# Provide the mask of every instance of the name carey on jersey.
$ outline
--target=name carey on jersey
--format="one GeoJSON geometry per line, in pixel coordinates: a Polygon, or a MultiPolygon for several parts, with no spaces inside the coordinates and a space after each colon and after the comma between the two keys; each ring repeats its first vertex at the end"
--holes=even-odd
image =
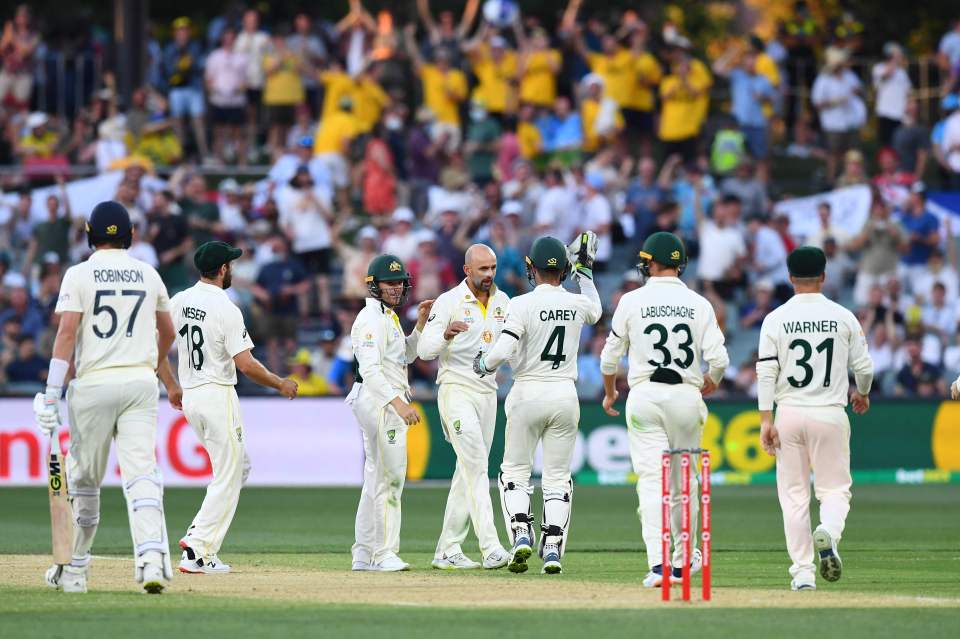
{"type": "Polygon", "coordinates": [[[138,269],[116,269],[105,268],[93,270],[94,283],[144,283],[144,276],[142,271],[138,269]]]}
{"type": "Polygon", "coordinates": [[[547,310],[541,310],[539,316],[541,321],[564,321],[569,322],[574,321],[577,313],[577,310],[565,309],[551,309],[547,310]]]}
{"type": "Polygon", "coordinates": [[[207,312],[198,308],[186,306],[182,308],[181,316],[185,318],[199,321],[203,321],[207,312]]]}

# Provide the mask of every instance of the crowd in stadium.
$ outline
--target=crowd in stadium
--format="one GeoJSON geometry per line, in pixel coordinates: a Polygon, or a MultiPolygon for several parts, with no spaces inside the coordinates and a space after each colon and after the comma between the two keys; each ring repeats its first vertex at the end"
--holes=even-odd
{"type": "MultiPolygon", "coordinates": [[[[271,369],[292,372],[304,394],[343,394],[354,378],[348,330],[367,292],[363,280],[369,260],[382,251],[401,257],[414,278],[411,302],[438,297],[462,278],[463,252],[472,242],[487,242],[498,254],[497,285],[512,296],[528,290],[523,257],[535,237],[550,233],[567,243],[579,229],[600,234],[597,280],[608,314],[622,293],[642,285],[632,263],[645,236],[660,229],[681,234],[693,258],[684,279],[711,299],[735,359],[721,392],[730,395],[755,395],[755,348],[764,315],[791,295],[785,256],[800,243],[822,246],[828,257],[827,294],[856,311],[867,333],[882,395],[941,395],[960,369],[956,222],[927,208],[927,192],[960,189],[960,18],[926,54],[938,57],[938,81],[922,115],[904,46],[893,42],[865,51],[861,24],[849,12],[825,19],[800,2],[766,39],[746,31],[709,55],[669,15],[657,33],[632,10],[616,15],[588,13],[581,0],[572,0],[559,16],[510,15],[511,2],[467,3],[460,16],[417,0],[417,20],[401,24],[386,10],[373,15],[355,0],[336,24],[317,20],[307,13],[263,19],[255,9],[232,9],[202,25],[181,17],[171,23],[168,38],[149,40],[147,82],[123,105],[109,71],[85,107],[68,117],[37,110],[35,60],[44,42],[26,5],[6,22],[0,44],[0,162],[19,169],[4,173],[0,220],[0,384],[9,392],[32,392],[44,379],[57,319],[53,311],[63,270],[89,255],[83,231],[82,189],[111,185],[109,196],[127,206],[136,227],[132,254],[158,267],[171,295],[194,283],[193,247],[217,237],[246,249],[234,267],[232,296],[244,310],[255,341],[271,369]],[[869,189],[869,214],[859,230],[842,225],[826,197],[817,208],[817,231],[798,235],[777,205],[793,193],[817,193],[857,184],[869,189]],[[75,181],[66,170],[87,166],[99,176],[75,181]],[[803,175],[781,178],[780,166],[799,166],[803,175]]],[[[599,355],[607,329],[603,320],[581,348],[579,387],[583,400],[602,395],[599,355]]],[[[434,393],[435,362],[413,363],[413,390],[423,398],[434,393]]]]}

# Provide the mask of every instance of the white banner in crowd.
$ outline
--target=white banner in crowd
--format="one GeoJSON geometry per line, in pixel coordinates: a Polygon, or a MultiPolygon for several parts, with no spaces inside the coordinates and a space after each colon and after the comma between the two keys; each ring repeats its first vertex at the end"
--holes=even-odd
{"type": "Polygon", "coordinates": [[[834,190],[807,197],[784,200],[776,204],[775,213],[786,214],[790,220],[790,232],[794,237],[807,238],[818,230],[820,223],[816,208],[822,201],[830,202],[832,222],[852,236],[859,233],[868,217],[871,203],[871,189],[863,184],[834,190]]]}
{"type": "MultiPolygon", "coordinates": [[[[351,411],[340,399],[301,399],[291,402],[268,398],[241,398],[241,408],[245,429],[245,445],[252,464],[248,485],[292,486],[341,485],[361,485],[363,453],[360,434],[351,411]]],[[[45,459],[48,452],[48,442],[34,427],[31,399],[0,399],[0,486],[25,485],[46,485],[45,459]]],[[[171,409],[165,399],[161,399],[157,435],[157,455],[166,486],[186,486],[205,485],[212,477],[209,459],[182,413],[171,409]]],[[[120,485],[120,474],[114,449],[111,454],[105,481],[106,485],[120,485]]],[[[68,449],[69,433],[63,431],[60,444],[64,450],[68,449]]]]}

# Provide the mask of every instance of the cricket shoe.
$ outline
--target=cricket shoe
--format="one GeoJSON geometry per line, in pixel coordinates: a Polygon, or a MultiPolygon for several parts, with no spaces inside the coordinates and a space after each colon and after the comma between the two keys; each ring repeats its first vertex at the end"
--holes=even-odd
{"type": "Polygon", "coordinates": [[[229,573],[231,569],[230,565],[224,563],[215,555],[205,559],[197,555],[195,551],[188,546],[183,546],[182,558],[179,564],[179,572],[189,574],[225,574],[229,573]]]}
{"type": "Polygon", "coordinates": [[[836,582],[841,578],[842,570],[842,562],[838,552],[836,541],[832,537],[822,526],[818,526],[813,535],[814,546],[819,558],[819,573],[827,582],[836,582]]]}
{"type": "Polygon", "coordinates": [[[816,585],[812,578],[808,582],[808,580],[794,578],[791,582],[791,591],[816,591],[816,585]]]}
{"type": "MultiPolygon", "coordinates": [[[[702,568],[702,562],[703,558],[700,549],[694,549],[691,560],[690,571],[691,576],[699,572],[702,568]]],[[[674,567],[673,566],[671,574],[672,575],[671,579],[672,585],[680,583],[682,580],[682,568],[674,567]]]]}
{"type": "Polygon", "coordinates": [[[477,569],[481,567],[481,564],[472,560],[465,556],[462,552],[458,552],[449,556],[445,554],[441,557],[434,559],[431,564],[434,569],[443,570],[462,570],[477,569]]]}
{"type": "Polygon", "coordinates": [[[400,559],[397,555],[393,554],[387,556],[382,560],[372,566],[371,570],[383,572],[397,572],[409,570],[409,564],[400,559]]]}
{"type": "Polygon", "coordinates": [[[529,539],[524,536],[518,536],[515,541],[512,553],[508,567],[509,571],[515,573],[522,573],[528,570],[527,560],[532,555],[533,551],[529,539]]]}
{"type": "Polygon", "coordinates": [[[161,594],[165,588],[163,570],[161,565],[157,563],[148,563],[143,566],[142,573],[143,578],[142,587],[146,594],[161,594]]]}
{"type": "Polygon", "coordinates": [[[662,586],[662,573],[663,567],[662,564],[652,567],[644,578],[641,584],[646,588],[654,588],[662,586]]]}
{"type": "Polygon", "coordinates": [[[356,560],[352,562],[351,571],[375,571],[374,565],[369,562],[356,560]]]}
{"type": "Polygon", "coordinates": [[[501,547],[496,549],[486,556],[483,561],[483,568],[489,570],[502,568],[508,564],[510,560],[510,553],[501,547]]]}
{"type": "Polygon", "coordinates": [[[560,561],[560,552],[559,545],[555,544],[545,544],[543,551],[544,564],[541,571],[542,574],[559,574],[563,571],[560,561]]]}

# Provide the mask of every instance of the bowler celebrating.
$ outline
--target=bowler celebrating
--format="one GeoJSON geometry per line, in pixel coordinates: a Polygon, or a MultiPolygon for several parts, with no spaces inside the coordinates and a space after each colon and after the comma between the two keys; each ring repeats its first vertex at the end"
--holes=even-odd
{"type": "Polygon", "coordinates": [[[570,469],[579,423],[580,409],[576,387],[578,350],[583,324],[596,324],[602,313],[600,299],[592,279],[592,263],[596,254],[597,238],[591,231],[580,235],[572,244],[578,260],[573,269],[582,294],[574,294],[561,286],[571,269],[567,248],[553,237],[541,237],[534,242],[527,260],[528,277],[535,286],[534,290],[511,300],[502,334],[488,352],[479,351],[474,361],[475,372],[481,376],[492,375],[503,362],[510,361],[515,381],[505,403],[507,419],[504,456],[498,481],[505,523],[513,548],[508,570],[516,573],[525,572],[535,539],[530,498],[534,490],[530,481],[537,444],[543,442],[542,490],[543,506],[539,553],[544,562],[542,573],[561,574],[561,560],[569,534],[573,488],[570,469]]]}
{"type": "Polygon", "coordinates": [[[852,368],[857,386],[851,397],[854,413],[863,414],[869,409],[869,396],[874,370],[863,331],[856,317],[848,310],[824,297],[821,292],[825,277],[826,256],[821,249],[807,246],[796,249],[788,257],[787,263],[795,294],[789,301],[769,314],[762,324],[757,364],[758,404],[761,415],[761,443],[768,453],[776,456],[777,489],[783,515],[787,549],[793,563],[789,570],[792,590],[815,590],[815,566],[819,564],[820,575],[830,582],[840,579],[842,566],[837,547],[843,533],[851,496],[850,453],[849,446],[850,428],[845,409],[848,399],[848,368],[852,368]],[[814,474],[814,490],[820,505],[820,524],[811,535],[809,480],[811,466],[814,474]],[[773,416],[774,402],[777,406],[775,422],[773,416]]]}
{"type": "MultiPolygon", "coordinates": [[[[642,582],[645,587],[661,586],[664,565],[674,566],[671,574],[680,580],[682,569],[680,534],[682,512],[679,465],[672,470],[671,526],[674,549],[673,559],[662,557],[661,484],[661,454],[666,449],[691,449],[700,447],[707,413],[702,397],[710,394],[722,379],[729,359],[713,308],[705,298],[687,288],[679,278],[687,263],[686,249],[681,240],[672,233],[658,232],[647,238],[640,253],[639,271],[648,279],[643,287],[627,293],[622,297],[613,316],[611,330],[601,354],[601,368],[605,386],[604,409],[611,417],[620,414],[612,408],[617,399],[616,374],[620,358],[628,351],[630,391],[626,407],[630,452],[637,483],[642,534],[646,548],[649,571],[642,582]],[[701,362],[708,365],[707,376],[702,373],[701,362]]],[[[697,528],[698,487],[694,484],[691,488],[691,532],[697,528]]],[[[702,562],[700,549],[694,549],[691,559],[691,573],[698,571],[702,562]]]]}
{"type": "Polygon", "coordinates": [[[75,527],[73,556],[69,565],[52,567],[46,574],[47,584],[67,592],[86,592],[92,546],[100,518],[100,486],[105,475],[111,441],[115,441],[134,548],[135,578],[147,593],[161,593],[172,574],[163,505],[163,486],[155,455],[158,402],[157,371],[167,387],[171,404],[179,408],[180,390],[165,358],[174,338],[167,291],[158,273],[150,266],[127,255],[134,234],[127,210],[117,202],[107,201],[95,206],[87,224],[88,242],[95,250],[87,261],[70,267],[64,275],[56,308],[60,318],[49,369],[46,392],[35,397],[34,408],[39,429],[53,436],[61,423],[59,404],[71,357],[75,357],[76,378],[70,383],[67,395],[71,441],[67,464],[75,527]]]}
{"type": "Polygon", "coordinates": [[[500,544],[494,521],[489,487],[488,459],[495,429],[497,408],[496,378],[493,374],[479,379],[473,374],[472,363],[475,355],[490,348],[503,329],[509,297],[493,284],[497,266],[497,256],[487,245],[476,244],[466,251],[464,271],[467,277],[455,288],[438,297],[418,345],[420,359],[430,360],[440,357],[438,403],[445,436],[454,448],[457,460],[444,515],[443,527],[432,565],[438,569],[475,569],[482,565],[464,556],[460,544],[464,541],[471,521],[479,542],[484,568],[493,569],[505,566],[510,557],[500,544]]]}
{"type": "Polygon", "coordinates": [[[281,378],[267,370],[251,353],[253,343],[245,327],[240,309],[234,305],[225,292],[232,284],[231,262],[243,252],[223,242],[211,241],[200,246],[194,254],[194,263],[201,275],[201,280],[192,287],[174,296],[172,300],[173,317],[179,338],[178,343],[179,377],[184,390],[183,409],[185,416],[210,457],[214,477],[208,488],[200,509],[179,545],[183,550],[179,568],[182,573],[219,574],[230,572],[230,566],[221,562],[217,555],[236,511],[241,488],[249,473],[250,465],[243,443],[243,425],[236,391],[237,369],[258,384],[275,389],[290,400],[297,396],[297,382],[281,378]]]}

